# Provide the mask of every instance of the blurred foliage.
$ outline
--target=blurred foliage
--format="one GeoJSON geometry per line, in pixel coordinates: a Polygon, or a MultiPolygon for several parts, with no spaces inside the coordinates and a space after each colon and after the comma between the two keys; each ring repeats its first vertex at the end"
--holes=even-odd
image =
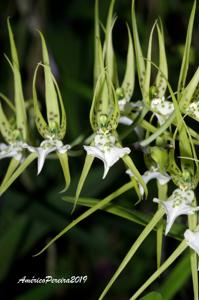
{"type": "MultiPolygon", "coordinates": [[[[1,199],[0,208],[0,292],[2,299],[32,300],[57,299],[96,299],[116,268],[129,247],[142,229],[140,225],[105,212],[97,212],[62,238],[45,253],[36,258],[32,257],[45,243],[85,209],[78,206],[74,214],[70,215],[72,204],[62,200],[62,195],[58,193],[63,185],[60,169],[56,167],[54,160],[46,162],[42,175],[36,177],[36,166],[31,166],[1,199]],[[85,284],[49,284],[45,285],[17,284],[18,280],[23,277],[32,278],[32,276],[43,278],[49,274],[56,278],[87,275],[88,279],[85,284]]],[[[67,143],[70,143],[82,134],[86,137],[90,132],[88,116],[92,98],[93,64],[93,48],[94,0],[49,1],[45,0],[1,0],[0,5],[1,16],[0,23],[0,43],[1,47],[0,58],[0,91],[12,97],[12,75],[2,53],[9,53],[9,44],[6,26],[6,17],[10,16],[18,50],[21,66],[26,99],[31,99],[33,72],[37,63],[41,60],[40,42],[36,29],[40,29],[45,35],[52,63],[53,71],[59,83],[68,118],[67,143]]],[[[175,88],[182,55],[182,46],[185,40],[187,23],[193,1],[171,0],[138,0],[136,4],[138,23],[143,46],[146,46],[150,26],[156,17],[160,16],[164,24],[169,65],[169,79],[175,88]]],[[[128,299],[132,290],[137,288],[142,281],[152,272],[155,264],[155,237],[153,233],[144,243],[136,257],[128,266],[112,289],[107,299],[122,300],[128,299]]],[[[102,171],[101,165],[96,161],[83,190],[83,196],[102,198],[117,188],[118,181],[122,184],[127,177],[121,175],[122,163],[114,166],[106,180],[101,181],[102,171]]],[[[131,0],[121,1],[117,0],[115,9],[119,16],[114,31],[114,43],[119,63],[119,72],[123,73],[128,39],[125,26],[126,19],[130,22],[131,0]]],[[[186,261],[181,261],[176,269],[185,275],[172,291],[170,296],[162,298],[167,299],[189,299],[189,285],[183,285],[190,273],[186,261]]],[[[72,184],[65,196],[74,196],[77,183],[83,163],[84,155],[69,158],[72,177],[72,184]]],[[[137,198],[131,190],[124,199],[119,199],[114,202],[126,208],[146,211],[153,210],[152,206],[143,202],[135,207],[137,198]]],[[[198,57],[198,23],[194,30],[191,63],[193,70],[198,57]]],[[[156,282],[151,288],[166,296],[169,284],[162,276],[159,287],[156,282]]],[[[105,21],[109,0],[100,0],[100,14],[103,22],[105,21]]],[[[0,177],[3,176],[8,161],[1,161],[0,177]]],[[[164,244],[164,252],[170,251],[176,242],[171,239],[168,249],[164,244]]],[[[141,299],[162,299],[158,293],[141,299]]],[[[136,166],[143,167],[138,153],[136,166]]],[[[138,87],[135,91],[135,97],[140,97],[138,87]]],[[[155,187],[153,183],[148,189],[152,192],[155,187]]],[[[41,80],[39,87],[42,93],[43,88],[41,80]]]]}

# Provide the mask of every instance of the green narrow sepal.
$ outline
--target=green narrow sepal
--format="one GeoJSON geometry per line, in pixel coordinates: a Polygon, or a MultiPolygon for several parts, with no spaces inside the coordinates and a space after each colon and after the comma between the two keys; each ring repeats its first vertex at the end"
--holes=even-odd
{"type": "Polygon", "coordinates": [[[64,189],[59,193],[62,193],[66,191],[70,185],[70,182],[71,180],[69,166],[68,159],[68,155],[67,153],[63,153],[57,152],[57,155],[59,159],[62,169],[65,181],[65,185],[64,189]]]}
{"type": "Polygon", "coordinates": [[[53,128],[60,125],[60,120],[59,107],[56,90],[55,89],[53,81],[51,74],[51,69],[50,65],[48,52],[43,34],[39,31],[38,31],[40,35],[42,44],[42,48],[43,62],[45,66],[44,70],[45,82],[45,94],[46,106],[47,116],[49,127],[53,128]]]}
{"type": "Polygon", "coordinates": [[[8,168],[4,177],[0,186],[3,186],[9,179],[17,168],[19,166],[20,162],[21,161],[14,159],[16,158],[12,158],[10,162],[9,163],[8,168]]]}
{"type": "Polygon", "coordinates": [[[29,155],[17,169],[8,180],[5,181],[3,185],[0,186],[0,197],[11,185],[25,170],[31,163],[31,162],[37,158],[37,154],[35,153],[33,153],[29,155]]]}
{"type": "Polygon", "coordinates": [[[12,62],[6,57],[12,69],[14,77],[14,91],[15,97],[14,95],[15,103],[16,115],[16,119],[17,129],[21,132],[23,140],[27,140],[28,134],[28,129],[26,112],[24,99],[22,87],[21,77],[20,73],[19,64],[16,46],[15,45],[13,34],[10,24],[9,18],[8,17],[7,22],[8,30],[11,50],[12,62]]]}
{"type": "MultiPolygon", "coordinates": [[[[122,159],[126,165],[131,171],[134,175],[135,177],[142,186],[144,190],[146,198],[147,198],[148,192],[147,187],[142,177],[132,160],[130,156],[128,155],[126,155],[122,157],[122,159]]],[[[140,198],[140,194],[138,194],[139,199],[140,198]]]]}
{"type": "Polygon", "coordinates": [[[73,208],[73,212],[75,208],[80,194],[82,189],[87,176],[89,172],[93,162],[94,158],[95,157],[87,154],[85,160],[83,168],[78,184],[76,191],[75,200],[73,208]]]}

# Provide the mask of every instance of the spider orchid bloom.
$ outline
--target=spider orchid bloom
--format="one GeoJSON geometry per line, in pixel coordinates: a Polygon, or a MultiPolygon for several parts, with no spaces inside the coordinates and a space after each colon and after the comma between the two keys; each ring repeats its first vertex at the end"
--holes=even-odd
{"type": "Polygon", "coordinates": [[[165,122],[170,116],[173,112],[174,111],[174,107],[173,103],[167,100],[165,100],[164,96],[161,98],[156,98],[152,99],[151,104],[151,109],[154,113],[154,114],[157,118],[160,125],[164,124],[165,122]]]}
{"type": "Polygon", "coordinates": [[[12,70],[14,79],[14,106],[12,103],[4,94],[0,94],[2,100],[0,103],[0,132],[6,143],[0,143],[0,159],[10,157],[11,159],[6,173],[4,177],[0,187],[2,188],[3,184],[13,175],[16,169],[22,165],[27,156],[25,150],[27,145],[28,139],[28,128],[26,111],[25,106],[25,102],[23,94],[22,83],[20,72],[20,68],[19,64],[17,51],[12,30],[8,18],[7,23],[8,31],[10,43],[11,55],[11,61],[6,55],[6,58],[12,70]],[[8,117],[4,111],[3,102],[3,100],[11,111],[12,118],[11,116],[12,122],[8,117]],[[15,120],[13,123],[13,119],[15,120]]]}
{"type": "Polygon", "coordinates": [[[119,159],[125,155],[130,153],[130,149],[128,147],[122,148],[117,141],[115,136],[109,133],[102,133],[104,132],[99,130],[96,134],[94,138],[94,141],[92,146],[84,146],[84,148],[87,152],[88,155],[91,155],[103,161],[104,165],[104,170],[103,179],[105,178],[109,170],[119,159]]]}
{"type": "MultiPolygon", "coordinates": [[[[166,173],[161,173],[158,169],[158,168],[153,167],[152,166],[150,170],[145,172],[142,176],[143,179],[146,184],[151,180],[156,179],[159,183],[160,185],[164,185],[170,181],[171,177],[166,173]]],[[[143,197],[144,193],[144,190],[141,184],[139,184],[140,193],[143,197]]],[[[127,171],[126,169],[126,174],[127,174],[131,177],[133,177],[134,176],[130,169],[128,169],[127,171]]]]}
{"type": "Polygon", "coordinates": [[[167,216],[167,223],[165,233],[165,235],[167,235],[171,228],[176,218],[181,215],[189,215],[193,214],[197,211],[199,210],[199,206],[194,208],[193,204],[194,196],[194,192],[191,190],[187,190],[185,191],[180,189],[176,189],[168,199],[167,201],[163,201],[158,199],[159,198],[154,198],[153,201],[162,205],[164,209],[167,216]]]}
{"type": "Polygon", "coordinates": [[[39,147],[35,147],[29,146],[27,147],[30,152],[34,152],[37,153],[38,159],[38,170],[37,175],[39,175],[44,165],[46,157],[51,153],[55,151],[56,151],[59,153],[63,154],[65,153],[71,148],[70,145],[63,145],[62,141],[54,139],[47,139],[43,141],[42,141],[39,147]]]}
{"type": "Polygon", "coordinates": [[[55,150],[61,165],[65,180],[66,187],[64,190],[69,186],[70,180],[70,175],[68,163],[68,157],[67,152],[70,148],[70,145],[63,145],[62,141],[65,135],[66,131],[66,116],[62,98],[56,81],[51,71],[47,47],[46,46],[45,40],[41,32],[39,32],[42,46],[43,64],[38,64],[34,74],[33,83],[33,94],[34,108],[35,120],[38,131],[43,138],[44,138],[39,147],[33,147],[29,146],[28,149],[31,152],[37,153],[38,163],[38,174],[40,173],[43,167],[46,157],[55,150]],[[45,86],[45,93],[46,115],[47,121],[43,116],[40,110],[37,97],[36,84],[37,73],[40,66],[42,66],[44,70],[45,86]]]}
{"type": "MultiPolygon", "coordinates": [[[[194,232],[188,229],[187,229],[184,234],[184,239],[185,237],[186,242],[190,248],[194,250],[197,254],[199,257],[199,232],[194,232]]],[[[198,271],[199,269],[199,264],[198,266],[198,271]]]]}

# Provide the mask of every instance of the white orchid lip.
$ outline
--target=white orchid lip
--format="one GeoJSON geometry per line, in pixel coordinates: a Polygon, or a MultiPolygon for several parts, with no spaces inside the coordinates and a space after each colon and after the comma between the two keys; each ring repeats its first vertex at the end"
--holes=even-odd
{"type": "Polygon", "coordinates": [[[186,110],[186,113],[198,121],[199,121],[199,101],[195,101],[197,102],[192,102],[188,107],[186,110]]]}
{"type": "Polygon", "coordinates": [[[165,100],[165,98],[163,97],[161,98],[156,98],[152,99],[151,104],[151,109],[154,113],[158,120],[161,126],[165,121],[166,121],[173,112],[174,110],[174,106],[172,102],[165,100]]]}
{"type": "Polygon", "coordinates": [[[26,149],[28,145],[25,143],[21,141],[17,141],[9,144],[1,143],[0,146],[0,159],[2,159],[10,157],[14,157],[16,160],[21,161],[23,160],[23,153],[24,149],[26,149]]]}
{"type": "Polygon", "coordinates": [[[70,145],[63,145],[62,141],[61,140],[53,139],[47,139],[43,141],[42,141],[39,147],[27,146],[29,147],[27,147],[30,152],[36,152],[38,156],[38,167],[37,174],[39,175],[44,165],[46,157],[51,153],[55,151],[59,152],[60,153],[64,153],[68,151],[71,147],[70,145]]]}
{"type": "Polygon", "coordinates": [[[154,198],[153,201],[162,205],[166,213],[167,217],[167,222],[166,226],[165,235],[167,235],[171,228],[177,217],[181,215],[189,215],[193,214],[197,211],[199,210],[199,207],[194,207],[193,204],[194,196],[194,192],[191,190],[187,190],[185,191],[180,189],[176,189],[168,199],[167,201],[163,201],[157,198],[154,198]]]}
{"type": "Polygon", "coordinates": [[[116,137],[110,134],[111,133],[105,134],[98,132],[95,136],[94,141],[94,145],[92,146],[83,146],[86,151],[88,155],[91,155],[103,161],[104,166],[104,170],[103,179],[105,178],[109,170],[119,159],[125,155],[130,153],[130,149],[127,147],[124,148],[116,146],[116,137]]]}
{"type": "MultiPolygon", "coordinates": [[[[157,179],[160,184],[163,185],[169,182],[171,178],[167,173],[162,173],[157,169],[159,168],[153,168],[153,166],[150,170],[145,172],[142,176],[143,179],[146,184],[151,180],[153,179],[157,179]]],[[[139,186],[140,192],[143,197],[144,194],[144,190],[141,184],[139,184],[139,186]]],[[[126,175],[127,173],[130,177],[134,176],[134,175],[129,168],[127,171],[126,169],[126,175]]]]}

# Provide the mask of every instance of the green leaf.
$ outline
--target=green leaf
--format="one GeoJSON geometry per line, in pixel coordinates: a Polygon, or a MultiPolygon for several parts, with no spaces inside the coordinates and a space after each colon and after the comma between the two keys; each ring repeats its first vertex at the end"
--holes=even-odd
{"type": "Polygon", "coordinates": [[[45,66],[44,70],[45,80],[45,96],[46,104],[47,116],[49,127],[55,128],[55,123],[58,127],[60,124],[60,117],[59,108],[56,90],[55,89],[53,80],[51,74],[51,70],[50,66],[48,53],[44,37],[40,31],[38,31],[40,35],[42,44],[42,48],[43,62],[45,66]]]}
{"type": "Polygon", "coordinates": [[[181,93],[183,90],[185,85],[187,74],[188,69],[189,65],[190,51],[193,28],[193,25],[195,16],[196,6],[196,1],[194,1],[194,2],[190,17],[189,22],[186,39],[183,57],[179,78],[177,92],[179,93],[177,93],[179,97],[177,98],[180,99],[181,97],[181,93]]]}
{"type": "Polygon", "coordinates": [[[89,209],[81,215],[76,219],[74,220],[68,225],[57,235],[40,251],[35,255],[34,256],[40,255],[42,253],[51,245],[62,236],[72,228],[78,224],[80,222],[89,216],[97,210],[100,209],[105,206],[111,201],[120,195],[124,193],[128,190],[132,188],[132,184],[131,182],[124,185],[113,193],[106,197],[105,199],[101,200],[95,205],[89,209]]]}
{"type": "Polygon", "coordinates": [[[7,22],[8,30],[10,42],[11,53],[12,59],[12,63],[10,62],[8,58],[7,59],[13,71],[14,79],[15,106],[16,112],[16,118],[17,128],[21,131],[23,139],[26,140],[27,138],[28,133],[27,122],[27,118],[26,114],[25,105],[22,87],[21,77],[19,68],[19,64],[17,52],[12,31],[9,20],[9,18],[8,17],[7,22]]]}
{"type": "MultiPolygon", "coordinates": [[[[110,204],[112,205],[108,205],[102,208],[100,208],[107,212],[125,219],[143,226],[146,226],[149,222],[151,218],[151,214],[141,212],[140,210],[130,209],[129,209],[124,206],[118,205],[114,203],[110,204]]],[[[168,235],[178,240],[182,240],[182,237],[184,232],[186,228],[181,224],[174,224],[170,231],[168,235]]],[[[100,201],[101,200],[90,198],[80,198],[79,197],[77,205],[82,205],[88,207],[92,207],[100,201]]],[[[73,204],[74,202],[74,197],[64,197],[64,200],[68,202],[73,204]]],[[[154,230],[157,230],[157,227],[155,227],[154,230]]]]}
{"type": "Polygon", "coordinates": [[[156,212],[151,220],[146,226],[142,232],[132,246],[122,261],[118,268],[109,282],[103,291],[99,298],[99,300],[102,300],[105,296],[113,284],[124,269],[130,260],[131,260],[138,249],[144,241],[146,238],[157,224],[160,221],[164,214],[164,210],[161,208],[156,212]]]}
{"type": "Polygon", "coordinates": [[[129,42],[128,45],[127,60],[126,64],[126,68],[124,78],[121,87],[123,88],[125,96],[125,98],[130,100],[133,94],[134,89],[135,77],[135,70],[134,55],[133,44],[130,29],[127,23],[128,37],[129,42]]]}

